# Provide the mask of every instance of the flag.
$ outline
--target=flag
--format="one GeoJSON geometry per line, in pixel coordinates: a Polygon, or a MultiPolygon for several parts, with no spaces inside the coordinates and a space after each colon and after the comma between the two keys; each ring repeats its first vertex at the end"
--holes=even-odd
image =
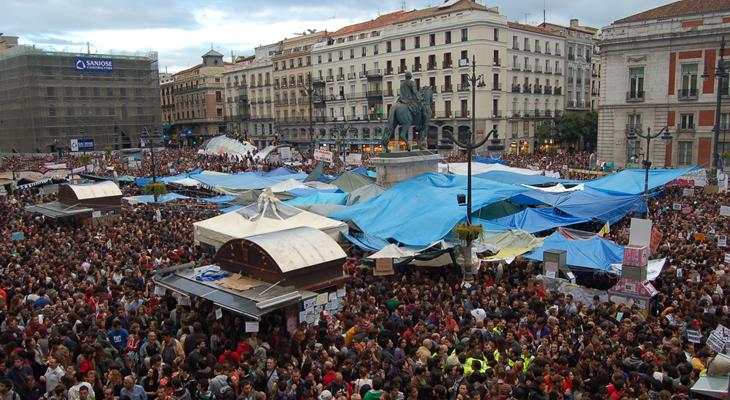
{"type": "Polygon", "coordinates": [[[598,233],[598,236],[603,237],[604,237],[610,233],[610,229],[609,222],[607,221],[598,233]]]}

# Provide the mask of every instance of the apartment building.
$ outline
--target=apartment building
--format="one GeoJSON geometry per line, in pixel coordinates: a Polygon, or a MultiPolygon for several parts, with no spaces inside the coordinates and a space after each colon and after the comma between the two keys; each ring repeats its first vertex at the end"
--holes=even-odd
{"type": "Polygon", "coordinates": [[[246,68],[255,60],[253,55],[248,57],[237,57],[232,60],[232,64],[227,66],[223,73],[223,79],[225,83],[226,112],[225,119],[228,132],[239,135],[244,135],[247,133],[248,123],[250,119],[250,107],[247,80],[247,76],[244,72],[246,68]]]}
{"type": "Polygon", "coordinates": [[[507,77],[509,84],[507,99],[504,108],[508,123],[507,131],[504,136],[509,151],[518,153],[533,152],[548,145],[538,139],[536,133],[541,124],[551,121],[553,117],[561,114],[565,106],[564,93],[564,81],[565,61],[564,54],[566,43],[565,37],[555,29],[509,22],[507,36],[509,43],[506,51],[509,62],[507,77]]]}
{"type": "Polygon", "coordinates": [[[310,120],[314,120],[314,114],[310,115],[310,100],[307,94],[307,89],[311,87],[312,82],[311,77],[313,73],[312,64],[312,47],[325,39],[325,32],[313,32],[311,33],[303,33],[297,37],[285,39],[278,43],[277,50],[272,54],[273,72],[273,91],[274,113],[278,139],[301,145],[308,145],[314,139],[314,132],[309,132],[310,120]]]}
{"type": "Polygon", "coordinates": [[[174,78],[173,74],[167,73],[159,73],[159,80],[162,123],[170,125],[174,123],[175,107],[173,89],[174,91],[174,78]]]}
{"type": "Polygon", "coordinates": [[[476,89],[476,138],[495,128],[503,133],[506,125],[502,112],[507,97],[504,91],[507,20],[494,8],[488,8],[470,0],[452,0],[438,6],[419,10],[399,11],[383,15],[373,20],[345,27],[329,35],[326,42],[317,44],[313,50],[315,80],[323,86],[324,113],[317,122],[317,132],[321,145],[332,146],[341,142],[347,151],[381,151],[380,141],[390,109],[396,101],[406,72],[410,70],[417,87],[429,86],[433,89],[432,122],[426,131],[428,149],[449,151],[455,148],[447,139],[447,133],[466,140],[471,127],[472,98],[467,78],[472,72],[472,59],[476,60],[476,74],[483,77],[476,89]]]}
{"type": "MultiPolygon", "coordinates": [[[[717,63],[721,37],[730,33],[730,0],[707,1],[683,0],[618,20],[604,29],[600,47],[602,63],[601,80],[601,105],[599,113],[598,142],[598,155],[602,161],[615,161],[617,166],[639,162],[647,152],[654,167],[699,165],[710,168],[713,152],[713,130],[715,123],[715,105],[718,89],[723,94],[728,93],[728,80],[724,79],[723,86],[719,88],[713,72],[717,63]],[[654,139],[647,150],[644,139],[630,140],[626,136],[631,130],[656,132],[666,127],[672,135],[672,140],[654,139]],[[703,71],[708,73],[708,79],[702,79],[703,71]]],[[[730,120],[730,106],[722,106],[718,146],[720,155],[730,148],[724,133],[730,120]]]]}
{"type": "Polygon", "coordinates": [[[174,116],[176,133],[183,135],[187,141],[196,142],[226,132],[225,112],[226,108],[225,104],[223,74],[226,64],[222,54],[212,49],[202,56],[202,63],[174,74],[173,92],[175,112],[174,116]]]}
{"type": "Polygon", "coordinates": [[[591,103],[590,110],[593,112],[598,112],[600,105],[601,82],[602,64],[601,65],[600,42],[601,34],[597,33],[597,40],[594,46],[593,57],[591,64],[591,85],[590,89],[591,99],[591,103]]]}

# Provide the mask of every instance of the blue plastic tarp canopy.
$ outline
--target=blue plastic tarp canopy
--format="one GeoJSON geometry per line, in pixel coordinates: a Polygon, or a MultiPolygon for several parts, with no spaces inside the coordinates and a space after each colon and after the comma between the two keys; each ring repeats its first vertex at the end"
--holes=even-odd
{"type": "Polygon", "coordinates": [[[226,213],[230,212],[235,211],[244,207],[245,206],[239,205],[234,205],[229,207],[223,208],[222,207],[221,212],[226,213]]]}
{"type": "Polygon", "coordinates": [[[223,195],[221,196],[205,198],[196,198],[196,200],[204,202],[214,203],[219,204],[228,203],[236,199],[236,196],[230,195],[223,195]]]}
{"type": "Polygon", "coordinates": [[[345,205],[349,194],[345,193],[331,193],[319,192],[312,195],[304,197],[298,197],[284,202],[292,206],[321,204],[334,205],[345,205]]]}
{"type": "MultiPolygon", "coordinates": [[[[642,194],[644,191],[645,173],[645,169],[627,169],[586,183],[585,187],[613,194],[642,194]]],[[[648,187],[650,191],[654,189],[665,185],[681,176],[700,168],[698,167],[690,167],[679,169],[655,169],[649,171],[649,183],[648,187]]]]}
{"type": "Polygon", "coordinates": [[[214,174],[202,174],[190,176],[195,179],[208,186],[213,187],[219,187],[233,190],[264,189],[270,187],[278,183],[289,179],[302,180],[308,175],[304,174],[292,174],[269,176],[264,176],[260,173],[248,172],[222,175],[214,174]]]}
{"type": "Polygon", "coordinates": [[[275,176],[279,176],[296,174],[297,172],[286,167],[279,167],[264,174],[264,176],[272,177],[275,176]]]}
{"type": "MultiPolygon", "coordinates": [[[[201,168],[188,172],[181,173],[176,175],[163,177],[159,177],[156,179],[160,182],[167,183],[187,178],[201,173],[203,171],[201,168]]],[[[150,182],[152,181],[152,178],[138,178],[140,177],[134,179],[137,186],[142,187],[146,186],[150,182]]]]}
{"type": "MultiPolygon", "coordinates": [[[[158,200],[157,203],[165,203],[177,200],[184,199],[189,199],[189,197],[175,193],[167,193],[158,196],[158,200]]],[[[141,196],[136,196],[129,198],[133,201],[145,203],[155,203],[154,199],[154,195],[139,195],[141,196]]]]}
{"type": "Polygon", "coordinates": [[[514,229],[518,229],[526,231],[530,233],[535,233],[558,227],[567,226],[590,221],[592,218],[570,216],[560,212],[553,208],[528,208],[520,212],[507,216],[489,221],[491,230],[495,230],[492,225],[504,226],[505,230],[514,229]]]}
{"type": "Polygon", "coordinates": [[[539,261],[543,261],[543,255],[545,250],[565,250],[567,254],[567,266],[589,269],[604,271],[610,271],[610,264],[622,263],[623,259],[623,246],[614,243],[597,236],[587,240],[576,240],[568,239],[559,232],[556,232],[544,239],[543,246],[523,255],[525,258],[539,261]]]}
{"type": "Polygon", "coordinates": [[[646,213],[646,204],[642,195],[614,195],[589,189],[560,193],[552,193],[536,190],[531,190],[512,199],[520,204],[539,203],[550,205],[571,216],[581,218],[596,219],[602,222],[616,223],[630,212],[641,213],[646,213]]]}
{"type": "Polygon", "coordinates": [[[349,235],[345,234],[344,237],[349,241],[362,249],[372,251],[378,251],[390,244],[388,241],[375,237],[367,235],[349,235]]]}
{"type": "Polygon", "coordinates": [[[505,161],[500,159],[491,158],[491,157],[480,156],[476,156],[474,160],[474,161],[487,164],[500,164],[505,165],[505,161]]]}
{"type": "MultiPolygon", "coordinates": [[[[427,173],[399,183],[375,198],[346,208],[330,215],[331,218],[353,222],[366,234],[385,239],[393,239],[403,244],[416,247],[425,246],[442,239],[460,222],[466,218],[466,208],[457,203],[457,195],[467,193],[467,176],[427,173]]],[[[528,190],[525,188],[477,178],[473,178],[472,191],[473,211],[514,196],[528,190]]]]}
{"type": "Polygon", "coordinates": [[[498,182],[514,184],[534,185],[553,184],[561,183],[566,184],[574,184],[583,183],[584,181],[547,177],[542,175],[526,175],[505,171],[491,171],[485,173],[473,175],[477,177],[492,180],[498,182]]]}
{"type": "Polygon", "coordinates": [[[286,192],[297,197],[306,197],[314,195],[317,193],[341,193],[340,189],[325,189],[303,188],[292,189],[286,192]]]}

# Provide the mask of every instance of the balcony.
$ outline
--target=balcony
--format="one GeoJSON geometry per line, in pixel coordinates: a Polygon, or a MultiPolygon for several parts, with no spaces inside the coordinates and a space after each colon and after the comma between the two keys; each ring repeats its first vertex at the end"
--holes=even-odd
{"type": "Polygon", "coordinates": [[[695,88],[696,89],[679,89],[678,92],[678,99],[681,100],[685,101],[690,100],[697,100],[698,98],[699,91],[695,88]]]}
{"type": "Polygon", "coordinates": [[[557,75],[563,75],[563,71],[562,68],[558,68],[560,67],[556,68],[554,74],[557,75]]]}
{"type": "Polygon", "coordinates": [[[437,63],[433,62],[434,63],[428,63],[427,66],[427,70],[429,71],[433,71],[437,69],[437,63]]]}
{"type": "Polygon", "coordinates": [[[563,115],[562,111],[558,110],[555,110],[554,113],[556,118],[558,118],[563,115]]]}
{"type": "Polygon", "coordinates": [[[531,112],[528,110],[526,110],[523,115],[526,119],[527,118],[531,117],[531,112]]]}
{"type": "Polygon", "coordinates": [[[643,91],[631,91],[626,93],[626,102],[631,102],[629,103],[638,102],[642,102],[645,100],[644,93],[643,91]]]}
{"type": "Polygon", "coordinates": [[[557,56],[561,56],[561,52],[560,50],[556,50],[555,55],[557,56]]]}
{"type": "Polygon", "coordinates": [[[514,63],[512,67],[512,70],[520,71],[521,70],[521,66],[520,63],[514,63]]]}
{"type": "Polygon", "coordinates": [[[468,92],[470,89],[470,85],[467,83],[464,83],[457,85],[457,91],[460,92],[468,92]]]}
{"type": "Polygon", "coordinates": [[[433,119],[448,119],[455,118],[455,116],[453,112],[449,110],[444,110],[446,111],[437,111],[432,115],[434,115],[433,119]]]}
{"type": "Polygon", "coordinates": [[[412,67],[412,71],[415,72],[421,72],[422,68],[422,65],[420,64],[413,64],[412,67]]]}
{"type": "Polygon", "coordinates": [[[502,114],[501,111],[497,110],[492,110],[492,114],[491,118],[494,119],[500,119],[502,118],[502,114]]]}
{"type": "Polygon", "coordinates": [[[513,110],[510,116],[510,118],[520,118],[521,116],[521,112],[517,110],[513,110]]]}
{"type": "Polygon", "coordinates": [[[548,48],[546,48],[545,53],[547,55],[551,55],[552,53],[550,49],[548,48]]]}
{"type": "Polygon", "coordinates": [[[599,76],[598,71],[594,69],[593,71],[592,69],[592,77],[597,77],[599,76]]]}
{"type": "Polygon", "coordinates": [[[544,115],[547,117],[552,117],[552,111],[550,110],[545,110],[544,115]]]}
{"type": "Polygon", "coordinates": [[[366,92],[366,97],[382,97],[383,95],[383,91],[381,90],[370,90],[366,92]]]}
{"type": "Polygon", "coordinates": [[[357,73],[353,72],[351,72],[347,74],[347,78],[348,80],[352,80],[357,78],[357,73]]]}
{"type": "Polygon", "coordinates": [[[575,55],[571,53],[571,54],[568,55],[568,60],[571,61],[575,61],[575,55]]]}
{"type": "Polygon", "coordinates": [[[501,66],[501,59],[499,58],[495,58],[493,61],[493,66],[497,66],[497,67],[501,66]]]}
{"type": "Polygon", "coordinates": [[[532,70],[533,70],[531,65],[527,64],[526,64],[523,69],[523,71],[528,72],[532,72],[532,70]]]}
{"type": "Polygon", "coordinates": [[[540,110],[534,110],[534,117],[540,117],[541,115],[542,114],[540,110]]]}
{"type": "Polygon", "coordinates": [[[442,85],[441,88],[441,93],[453,93],[454,89],[452,85],[442,85]]]}
{"type": "Polygon", "coordinates": [[[366,77],[369,79],[382,78],[382,70],[380,69],[372,69],[366,71],[366,77]]]}
{"type": "Polygon", "coordinates": [[[534,72],[538,73],[542,73],[543,71],[543,69],[541,65],[535,65],[534,70],[534,72]]]}
{"type": "Polygon", "coordinates": [[[520,50],[518,44],[514,43],[513,42],[512,50],[520,50]]]}
{"type": "Polygon", "coordinates": [[[521,91],[521,85],[517,84],[519,85],[512,85],[511,92],[514,93],[520,93],[521,91]]]}
{"type": "Polygon", "coordinates": [[[470,66],[468,58],[463,58],[458,60],[458,66],[461,67],[466,67],[470,66]]]}
{"type": "Polygon", "coordinates": [[[367,71],[363,71],[365,70],[359,72],[359,78],[366,78],[367,74],[367,71]]]}
{"type": "Polygon", "coordinates": [[[290,99],[289,101],[289,105],[292,106],[297,104],[296,99],[290,99]]]}
{"type": "Polygon", "coordinates": [[[528,45],[529,46],[525,46],[523,50],[524,51],[529,52],[531,51],[531,47],[528,45]]]}
{"type": "Polygon", "coordinates": [[[501,91],[502,89],[502,84],[499,82],[494,82],[492,86],[492,91],[501,91]]]}
{"type": "Polygon", "coordinates": [[[686,123],[681,123],[677,125],[677,132],[680,133],[695,133],[695,126],[693,122],[684,122],[686,123]]]}
{"type": "Polygon", "coordinates": [[[552,95],[553,93],[553,88],[550,86],[545,86],[543,89],[543,93],[547,95],[552,95]]]}
{"type": "Polygon", "coordinates": [[[337,75],[337,81],[344,81],[345,77],[345,75],[343,74],[339,75],[337,75]]]}
{"type": "Polygon", "coordinates": [[[405,73],[407,70],[407,66],[403,65],[402,65],[398,67],[398,73],[401,74],[405,73]]]}
{"type": "Polygon", "coordinates": [[[627,135],[631,135],[636,133],[637,132],[641,133],[642,131],[643,133],[642,125],[640,124],[626,124],[625,133],[627,135]]]}
{"type": "Polygon", "coordinates": [[[562,95],[562,87],[557,87],[559,88],[555,88],[554,93],[554,95],[562,95]]]}
{"type": "Polygon", "coordinates": [[[591,95],[594,96],[598,96],[598,91],[595,87],[591,89],[591,95]]]}
{"type": "Polygon", "coordinates": [[[566,107],[569,108],[576,108],[576,102],[573,100],[569,100],[566,107]]]}
{"type": "Polygon", "coordinates": [[[394,92],[391,88],[390,90],[386,90],[383,95],[385,96],[383,97],[392,97],[394,96],[394,92]]]}
{"type": "Polygon", "coordinates": [[[334,76],[329,75],[331,76],[326,76],[325,80],[327,81],[325,82],[333,82],[334,80],[334,76]]]}
{"type": "Polygon", "coordinates": [[[453,64],[451,60],[444,60],[442,63],[442,68],[445,69],[449,69],[453,67],[453,64]]]}
{"type": "MultiPolygon", "coordinates": [[[[280,88],[287,88],[288,86],[288,82],[284,81],[282,81],[280,85],[280,88]]],[[[254,87],[256,86],[251,86],[254,87]]]]}
{"type": "Polygon", "coordinates": [[[535,86],[534,89],[533,93],[536,94],[542,94],[543,92],[543,87],[541,86],[535,86]]]}
{"type": "Polygon", "coordinates": [[[523,89],[523,93],[532,93],[532,87],[530,86],[525,86],[521,89],[523,89]]]}

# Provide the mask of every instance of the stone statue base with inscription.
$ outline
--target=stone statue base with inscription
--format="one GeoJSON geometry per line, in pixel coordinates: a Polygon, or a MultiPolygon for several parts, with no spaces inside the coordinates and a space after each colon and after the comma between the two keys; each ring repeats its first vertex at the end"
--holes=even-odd
{"type": "Polygon", "coordinates": [[[406,152],[379,154],[371,158],[371,164],[376,167],[377,177],[377,184],[386,188],[390,188],[397,183],[425,173],[434,173],[438,172],[438,163],[443,159],[440,155],[427,151],[415,151],[411,152],[406,152]]]}

